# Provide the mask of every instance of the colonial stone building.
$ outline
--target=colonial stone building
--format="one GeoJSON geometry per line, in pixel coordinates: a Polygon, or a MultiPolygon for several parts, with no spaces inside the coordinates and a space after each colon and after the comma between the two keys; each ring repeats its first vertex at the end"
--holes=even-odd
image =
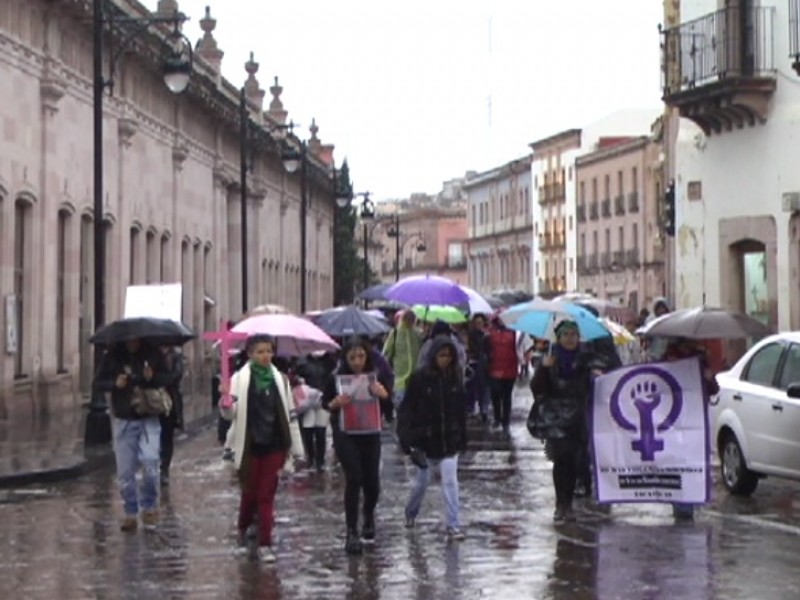
{"type": "MultiPolygon", "coordinates": [[[[281,160],[282,145],[300,141],[284,129],[288,116],[280,101],[281,87],[275,79],[268,110],[262,109],[266,93],[257,80],[258,64],[251,59],[246,66],[245,96],[253,128],[248,145],[250,169],[247,189],[248,245],[241,248],[239,87],[219,75],[223,54],[212,37],[216,22],[208,15],[200,22],[205,33],[196,47],[190,87],[178,97],[165,88],[160,72],[159,54],[170,28],[151,26],[118,61],[113,90],[103,101],[106,258],[106,321],[122,317],[126,285],[175,281],[183,284],[183,321],[200,331],[215,327],[219,318],[238,318],[242,309],[242,251],[248,254],[248,304],[276,303],[300,310],[301,247],[301,171],[287,174],[281,160]]],[[[72,403],[89,385],[92,372],[91,348],[86,341],[94,328],[93,289],[92,1],[1,0],[0,5],[0,189],[0,291],[3,301],[0,365],[0,416],[19,410],[31,414],[52,409],[55,403],[72,403]]],[[[333,219],[332,146],[320,144],[314,124],[307,145],[307,274],[307,309],[323,308],[332,302],[332,223],[333,219]]],[[[205,389],[204,346],[200,341],[187,346],[189,389],[205,389]]],[[[148,16],[147,10],[135,0],[113,0],[108,4],[131,16],[148,16]]],[[[174,14],[176,0],[161,0],[158,11],[174,14]]],[[[119,35],[112,27],[107,42],[119,35]]]]}
{"type": "Polygon", "coordinates": [[[630,138],[601,138],[595,151],[577,158],[575,167],[577,186],[577,290],[627,306],[636,311],[643,307],[650,308],[655,297],[664,296],[665,289],[664,237],[660,226],[661,166],[658,143],[648,135],[630,138]]]}
{"type": "Polygon", "coordinates": [[[465,187],[468,195],[469,244],[468,253],[470,286],[485,295],[503,289],[531,292],[533,288],[531,280],[531,248],[533,236],[531,157],[524,157],[481,173],[474,173],[469,176],[465,187]]]}

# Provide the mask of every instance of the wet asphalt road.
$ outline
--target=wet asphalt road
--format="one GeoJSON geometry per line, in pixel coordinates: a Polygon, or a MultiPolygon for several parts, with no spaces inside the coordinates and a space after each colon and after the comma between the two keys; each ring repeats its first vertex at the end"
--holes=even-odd
{"type": "Polygon", "coordinates": [[[113,473],[106,468],[70,482],[0,490],[0,599],[277,599],[282,598],[411,599],[533,598],[538,599],[786,599],[800,596],[800,484],[767,479],[751,499],[734,499],[717,487],[714,503],[700,511],[694,524],[674,524],[669,506],[653,505],[601,507],[588,500],[578,504],[579,522],[555,528],[552,523],[553,495],[549,467],[539,442],[531,439],[522,425],[527,403],[524,392],[518,394],[510,443],[498,433],[476,429],[460,468],[462,515],[468,538],[462,543],[447,543],[442,522],[442,503],[438,487],[431,487],[415,531],[403,528],[403,505],[414,470],[385,435],[382,472],[383,491],[378,511],[378,540],[362,557],[349,558],[343,551],[342,476],[335,467],[325,474],[302,472],[281,484],[277,512],[277,564],[266,565],[233,556],[238,493],[230,463],[222,463],[213,430],[178,445],[171,485],[164,494],[159,528],[125,535],[117,529],[121,510],[113,473]]]}

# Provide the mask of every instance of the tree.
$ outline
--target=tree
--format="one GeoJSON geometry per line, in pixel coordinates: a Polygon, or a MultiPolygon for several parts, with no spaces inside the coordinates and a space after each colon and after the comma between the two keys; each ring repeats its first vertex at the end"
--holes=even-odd
{"type": "MultiPolygon", "coordinates": [[[[334,305],[349,304],[353,302],[355,287],[360,280],[364,268],[358,258],[355,241],[355,230],[357,219],[357,212],[353,206],[349,205],[344,208],[336,208],[334,235],[334,305]]],[[[350,180],[348,163],[345,159],[337,175],[336,186],[336,192],[339,197],[352,197],[352,184],[350,180]]]]}

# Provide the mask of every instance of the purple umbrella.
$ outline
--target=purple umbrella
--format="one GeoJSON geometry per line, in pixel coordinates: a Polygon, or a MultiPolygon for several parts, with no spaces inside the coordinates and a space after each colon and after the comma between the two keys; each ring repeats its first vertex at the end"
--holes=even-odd
{"type": "Polygon", "coordinates": [[[393,285],[385,292],[385,298],[410,305],[418,304],[427,305],[447,305],[452,306],[469,303],[469,296],[455,282],[443,277],[428,275],[406,277],[393,285]]]}

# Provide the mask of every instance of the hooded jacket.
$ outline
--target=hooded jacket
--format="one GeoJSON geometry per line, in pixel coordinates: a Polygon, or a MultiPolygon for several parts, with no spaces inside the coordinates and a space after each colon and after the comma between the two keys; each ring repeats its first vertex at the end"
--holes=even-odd
{"type": "Polygon", "coordinates": [[[398,411],[398,420],[397,431],[401,446],[405,449],[418,448],[424,451],[429,458],[439,459],[455,455],[465,449],[467,439],[466,432],[465,392],[459,356],[455,344],[450,336],[445,335],[433,338],[427,364],[413,373],[409,381],[403,402],[398,411]],[[436,355],[443,347],[450,347],[454,357],[453,361],[447,371],[440,370],[436,364],[436,355]]]}

